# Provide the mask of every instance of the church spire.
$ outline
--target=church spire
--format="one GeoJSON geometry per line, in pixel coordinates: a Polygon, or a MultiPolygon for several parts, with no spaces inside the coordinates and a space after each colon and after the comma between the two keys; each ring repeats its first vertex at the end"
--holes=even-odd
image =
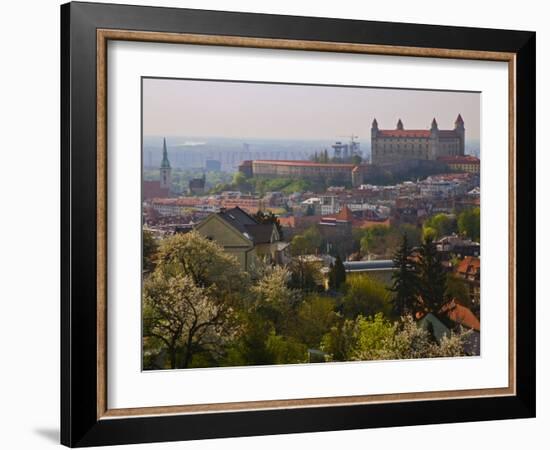
{"type": "Polygon", "coordinates": [[[168,159],[167,149],[166,142],[166,138],[164,138],[163,143],[163,157],[162,159],[161,168],[171,168],[170,163],[168,159]]]}
{"type": "Polygon", "coordinates": [[[464,122],[462,117],[460,113],[459,113],[455,121],[455,128],[459,128],[464,127],[464,122]]]}

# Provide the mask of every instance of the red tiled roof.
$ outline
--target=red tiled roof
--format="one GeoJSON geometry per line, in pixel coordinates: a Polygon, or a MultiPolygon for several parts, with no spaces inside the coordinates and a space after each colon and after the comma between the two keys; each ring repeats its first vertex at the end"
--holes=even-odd
{"type": "Polygon", "coordinates": [[[479,273],[480,269],[480,259],[476,257],[471,256],[467,256],[459,263],[456,269],[458,273],[466,275],[471,274],[475,274],[479,273]]]}
{"type": "Polygon", "coordinates": [[[357,166],[354,164],[348,164],[344,163],[340,164],[336,163],[318,163],[310,161],[290,160],[254,160],[252,164],[273,164],[283,166],[297,166],[320,167],[330,167],[347,168],[352,169],[357,166]]]}
{"type": "Polygon", "coordinates": [[[344,205],[344,206],[336,216],[337,221],[338,220],[350,222],[353,220],[353,215],[351,211],[347,206],[348,205],[344,205]]]}
{"type": "Polygon", "coordinates": [[[480,164],[480,161],[477,157],[469,155],[466,155],[462,156],[442,156],[438,158],[438,162],[439,161],[449,164],[480,164]]]}
{"type": "Polygon", "coordinates": [[[402,137],[406,138],[419,137],[430,137],[430,130],[399,130],[379,130],[377,134],[378,136],[387,137],[402,137]]]}
{"type": "Polygon", "coordinates": [[[366,229],[375,226],[384,226],[389,227],[390,225],[390,219],[388,218],[383,220],[361,219],[354,219],[352,223],[354,227],[366,229]]]}
{"type": "Polygon", "coordinates": [[[480,329],[480,321],[471,310],[457,302],[453,299],[442,307],[441,312],[445,314],[448,318],[456,323],[477,331],[481,330],[480,329]]]}

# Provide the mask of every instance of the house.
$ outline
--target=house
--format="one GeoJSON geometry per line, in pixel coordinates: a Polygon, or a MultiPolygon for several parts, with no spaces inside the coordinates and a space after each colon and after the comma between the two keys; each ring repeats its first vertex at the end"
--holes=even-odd
{"type": "Polygon", "coordinates": [[[243,270],[251,271],[260,260],[280,264],[286,263],[288,243],[282,242],[276,226],[271,223],[260,223],[239,207],[210,214],[207,218],[196,226],[196,230],[204,236],[216,242],[223,247],[226,252],[236,257],[243,270]]]}
{"type": "Polygon", "coordinates": [[[192,178],[189,182],[188,189],[188,193],[191,195],[203,195],[205,192],[205,174],[200,178],[192,178]]]}
{"type": "Polygon", "coordinates": [[[464,350],[466,354],[471,356],[480,355],[480,322],[476,315],[468,308],[462,305],[454,299],[445,304],[437,314],[430,312],[425,313],[419,312],[416,314],[418,326],[426,330],[430,330],[437,342],[441,342],[444,337],[449,337],[452,332],[458,332],[462,326],[465,330],[470,330],[470,333],[464,342],[464,350]]]}
{"type": "Polygon", "coordinates": [[[456,275],[460,278],[466,281],[469,287],[470,295],[473,302],[479,304],[480,294],[480,258],[472,256],[467,256],[462,260],[461,260],[455,270],[456,275]]]}

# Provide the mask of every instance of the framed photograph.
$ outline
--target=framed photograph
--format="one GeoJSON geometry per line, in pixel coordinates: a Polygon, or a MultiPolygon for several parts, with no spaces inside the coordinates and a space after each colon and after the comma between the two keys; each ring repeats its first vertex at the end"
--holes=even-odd
{"type": "Polygon", "coordinates": [[[62,217],[61,442],[71,447],[535,417],[535,32],[85,3],[71,3],[61,6],[62,217]]]}

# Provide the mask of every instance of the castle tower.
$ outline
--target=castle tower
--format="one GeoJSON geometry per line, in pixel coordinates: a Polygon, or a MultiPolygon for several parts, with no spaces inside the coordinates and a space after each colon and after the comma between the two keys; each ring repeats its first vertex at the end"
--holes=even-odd
{"type": "Polygon", "coordinates": [[[459,137],[460,138],[460,142],[459,155],[462,156],[465,154],[465,131],[464,122],[462,118],[460,113],[459,113],[456,120],[455,121],[455,129],[454,127],[455,132],[459,137]]]}
{"type": "Polygon", "coordinates": [[[373,119],[371,130],[371,162],[376,165],[379,161],[378,160],[378,143],[377,139],[378,131],[378,124],[376,118],[373,119]]]}
{"type": "Polygon", "coordinates": [[[164,137],[163,146],[163,156],[160,168],[160,187],[163,188],[171,189],[171,168],[167,153],[166,139],[164,137]]]}
{"type": "Polygon", "coordinates": [[[439,156],[439,131],[437,122],[435,118],[433,118],[430,131],[430,135],[428,147],[428,155],[427,159],[434,160],[439,156]]]}
{"type": "Polygon", "coordinates": [[[403,130],[404,128],[403,124],[401,119],[399,119],[397,123],[397,125],[396,129],[399,130],[403,130]]]}
{"type": "Polygon", "coordinates": [[[355,166],[352,170],[351,174],[352,180],[352,186],[354,187],[358,187],[363,184],[364,180],[364,174],[360,166],[355,166]]]}

